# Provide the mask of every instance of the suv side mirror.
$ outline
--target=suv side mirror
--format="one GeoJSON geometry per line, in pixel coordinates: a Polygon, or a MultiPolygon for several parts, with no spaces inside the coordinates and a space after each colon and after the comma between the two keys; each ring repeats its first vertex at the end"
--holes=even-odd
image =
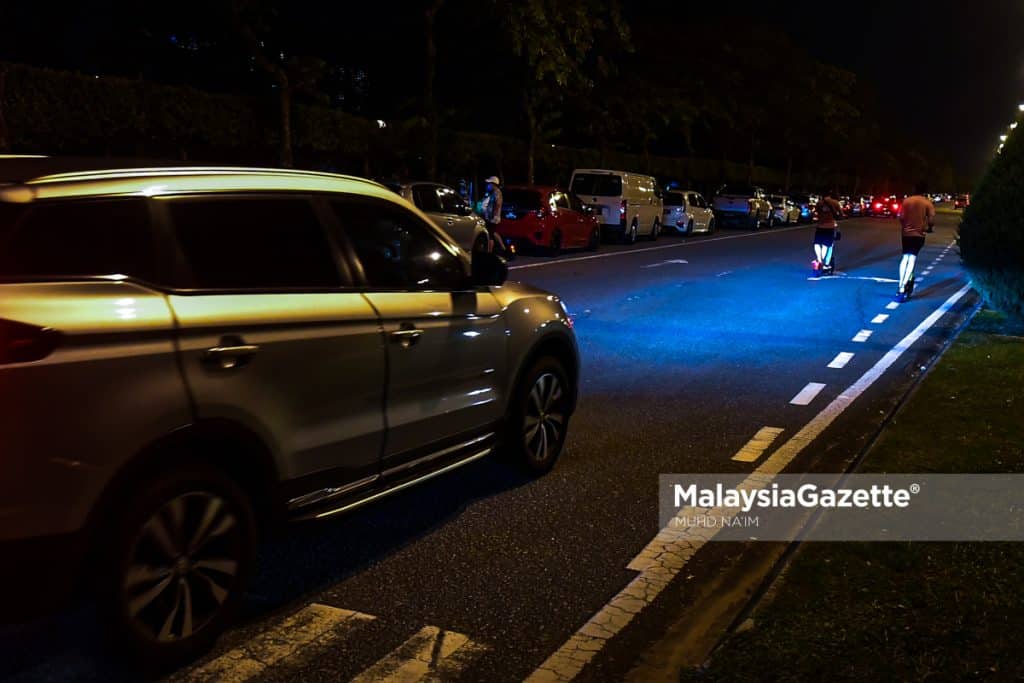
{"type": "Polygon", "coordinates": [[[481,251],[474,251],[472,255],[471,272],[471,281],[474,286],[500,286],[506,281],[508,274],[508,268],[505,259],[491,252],[481,251]]]}

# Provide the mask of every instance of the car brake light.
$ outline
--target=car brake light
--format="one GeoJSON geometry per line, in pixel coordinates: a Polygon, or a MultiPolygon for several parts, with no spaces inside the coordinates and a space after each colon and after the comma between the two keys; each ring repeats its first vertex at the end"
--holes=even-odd
{"type": "Polygon", "coordinates": [[[48,356],[60,345],[61,335],[58,331],[51,328],[43,328],[32,325],[14,321],[0,320],[0,365],[30,362],[40,360],[48,356]]]}
{"type": "Polygon", "coordinates": [[[891,208],[892,208],[893,211],[898,211],[899,209],[899,204],[897,203],[893,203],[891,208]]]}
{"type": "Polygon", "coordinates": [[[875,209],[880,209],[882,208],[882,204],[880,202],[876,202],[874,206],[875,209]]]}

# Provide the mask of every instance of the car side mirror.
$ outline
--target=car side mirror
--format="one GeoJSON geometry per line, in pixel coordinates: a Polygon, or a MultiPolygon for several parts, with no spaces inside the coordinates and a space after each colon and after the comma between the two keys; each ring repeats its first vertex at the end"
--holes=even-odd
{"type": "Polygon", "coordinates": [[[474,251],[472,255],[471,272],[471,281],[474,286],[500,286],[507,280],[508,268],[505,259],[495,253],[484,251],[474,251]]]}
{"type": "Polygon", "coordinates": [[[457,206],[456,214],[463,216],[468,216],[472,214],[472,207],[468,204],[464,203],[457,206]]]}

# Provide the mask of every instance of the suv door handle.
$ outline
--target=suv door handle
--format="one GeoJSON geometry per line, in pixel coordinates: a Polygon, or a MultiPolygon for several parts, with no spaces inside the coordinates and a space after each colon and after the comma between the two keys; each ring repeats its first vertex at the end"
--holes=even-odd
{"type": "Polygon", "coordinates": [[[203,362],[222,370],[231,370],[244,366],[259,349],[258,345],[240,343],[238,344],[213,347],[206,350],[203,355],[203,362]]]}
{"type": "Polygon", "coordinates": [[[408,348],[416,344],[423,333],[423,331],[414,327],[409,324],[403,324],[401,329],[390,332],[391,341],[398,344],[403,348],[408,348]]]}

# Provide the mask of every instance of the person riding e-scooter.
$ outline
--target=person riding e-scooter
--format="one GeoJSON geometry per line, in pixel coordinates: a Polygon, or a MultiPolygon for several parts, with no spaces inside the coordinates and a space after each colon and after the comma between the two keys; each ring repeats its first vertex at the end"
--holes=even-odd
{"type": "Polygon", "coordinates": [[[817,205],[818,222],[814,238],[814,249],[816,258],[812,263],[812,269],[815,276],[830,275],[834,272],[834,262],[833,255],[835,242],[839,237],[838,221],[843,215],[841,206],[835,198],[835,191],[826,192],[817,205]]]}

